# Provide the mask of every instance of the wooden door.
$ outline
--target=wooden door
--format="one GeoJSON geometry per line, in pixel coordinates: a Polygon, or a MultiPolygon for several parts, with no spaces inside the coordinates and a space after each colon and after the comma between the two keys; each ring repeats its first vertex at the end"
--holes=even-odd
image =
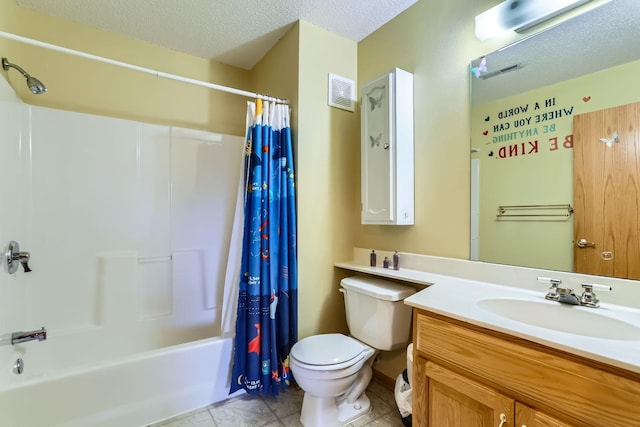
{"type": "Polygon", "coordinates": [[[426,414],[418,420],[427,420],[423,427],[480,427],[513,426],[514,414],[514,400],[501,394],[490,388],[424,359],[418,357],[418,362],[423,364],[422,372],[426,375],[427,399],[426,414]]]}
{"type": "Polygon", "coordinates": [[[574,166],[574,268],[575,272],[640,280],[640,102],[579,115],[573,118],[574,166]],[[580,247],[580,239],[587,244],[580,247]]]}
{"type": "Polygon", "coordinates": [[[516,418],[515,427],[572,427],[572,425],[559,420],[525,405],[519,402],[515,402],[516,418]]]}

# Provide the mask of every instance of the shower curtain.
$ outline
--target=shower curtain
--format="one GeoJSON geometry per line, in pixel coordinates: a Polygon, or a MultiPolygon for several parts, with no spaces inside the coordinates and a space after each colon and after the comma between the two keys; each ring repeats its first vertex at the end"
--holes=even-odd
{"type": "Polygon", "coordinates": [[[295,188],[289,110],[288,105],[257,101],[248,103],[247,114],[247,135],[245,151],[245,175],[244,230],[237,313],[234,358],[230,394],[243,388],[249,393],[265,393],[277,395],[281,386],[290,385],[289,351],[297,339],[297,262],[295,188]]]}

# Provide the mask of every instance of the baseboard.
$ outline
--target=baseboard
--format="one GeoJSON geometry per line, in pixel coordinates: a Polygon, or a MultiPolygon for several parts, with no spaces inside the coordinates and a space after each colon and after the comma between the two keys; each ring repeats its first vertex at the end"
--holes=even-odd
{"type": "Polygon", "coordinates": [[[394,391],[395,385],[395,379],[391,378],[384,374],[374,369],[373,370],[373,380],[377,382],[381,385],[387,389],[391,391],[394,391]]]}

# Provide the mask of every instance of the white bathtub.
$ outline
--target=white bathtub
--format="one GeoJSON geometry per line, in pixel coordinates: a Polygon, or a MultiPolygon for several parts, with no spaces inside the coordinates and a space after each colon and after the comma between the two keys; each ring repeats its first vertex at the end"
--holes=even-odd
{"type": "Polygon", "coordinates": [[[0,211],[0,254],[13,239],[30,255],[31,272],[25,273],[22,267],[11,275],[0,261],[0,427],[138,427],[224,399],[228,392],[233,328],[242,231],[241,169],[245,138],[26,105],[16,99],[6,81],[0,77],[0,152],[0,179],[17,183],[6,188],[7,202],[0,211]],[[32,330],[47,327],[47,341],[10,345],[11,332],[32,330]],[[13,374],[12,366],[21,357],[26,367],[21,375],[13,374]]]}
{"type": "MultiPolygon", "coordinates": [[[[3,387],[0,391],[0,425],[7,427],[125,427],[142,426],[225,399],[228,393],[232,345],[232,338],[211,338],[151,351],[95,365],[48,374],[38,370],[24,354],[25,374],[16,376],[10,381],[3,374],[3,387]]],[[[36,346],[40,343],[30,343],[36,346]]]]}

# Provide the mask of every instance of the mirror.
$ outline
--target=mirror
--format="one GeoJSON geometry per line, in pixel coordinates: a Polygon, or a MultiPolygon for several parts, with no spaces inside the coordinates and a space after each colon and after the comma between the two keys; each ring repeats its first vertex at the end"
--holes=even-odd
{"type": "MultiPolygon", "coordinates": [[[[564,22],[471,62],[471,260],[574,272],[576,263],[574,225],[578,224],[576,202],[574,198],[574,117],[640,101],[640,3],[636,0],[612,0],[564,22]]],[[[599,146],[613,145],[615,128],[603,126],[599,146]]],[[[606,266],[606,257],[623,256],[623,251],[619,249],[614,253],[599,252],[606,266]]],[[[638,228],[637,214],[628,228],[638,228]]],[[[604,271],[591,274],[614,275],[604,271]]]]}

